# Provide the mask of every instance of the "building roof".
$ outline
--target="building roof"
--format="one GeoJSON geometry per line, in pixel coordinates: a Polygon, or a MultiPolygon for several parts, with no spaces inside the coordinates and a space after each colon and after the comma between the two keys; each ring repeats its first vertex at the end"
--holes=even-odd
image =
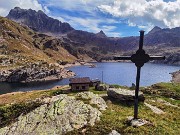
{"type": "Polygon", "coordinates": [[[91,81],[89,77],[84,77],[80,78],[72,78],[68,81],[70,81],[70,84],[78,84],[87,83],[91,83],[91,81]]]}

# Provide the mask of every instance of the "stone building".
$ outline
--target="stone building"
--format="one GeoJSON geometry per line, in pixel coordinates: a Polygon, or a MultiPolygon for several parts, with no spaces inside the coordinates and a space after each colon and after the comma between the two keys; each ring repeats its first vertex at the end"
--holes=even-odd
{"type": "Polygon", "coordinates": [[[89,90],[89,87],[91,83],[91,81],[89,77],[85,77],[81,78],[72,78],[68,81],[70,81],[69,85],[71,86],[71,90],[74,91],[84,91],[89,90]]]}

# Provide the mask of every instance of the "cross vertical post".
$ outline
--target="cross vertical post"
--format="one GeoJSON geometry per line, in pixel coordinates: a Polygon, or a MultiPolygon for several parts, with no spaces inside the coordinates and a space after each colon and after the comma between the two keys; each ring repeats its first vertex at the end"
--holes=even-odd
{"type": "Polygon", "coordinates": [[[140,75],[141,67],[137,67],[137,71],[136,82],[135,97],[134,102],[134,119],[137,119],[138,115],[138,99],[139,87],[140,79],[140,75]]]}
{"type": "MultiPolygon", "coordinates": [[[[138,97],[139,91],[140,77],[141,67],[144,65],[140,64],[135,65],[137,66],[137,70],[136,81],[135,96],[134,103],[134,119],[138,119],[138,97]]],[[[143,52],[143,43],[144,35],[144,31],[140,31],[140,35],[139,46],[139,50],[136,52],[143,52]]]]}
{"type": "Polygon", "coordinates": [[[131,60],[134,64],[135,62],[136,67],[137,67],[136,84],[135,92],[134,105],[134,119],[138,119],[138,95],[139,91],[140,77],[141,67],[147,62],[153,60],[165,60],[165,56],[149,56],[148,53],[147,55],[143,49],[144,32],[145,31],[140,31],[139,48],[136,52],[136,53],[131,56],[122,56],[114,57],[114,60],[131,60]]]}

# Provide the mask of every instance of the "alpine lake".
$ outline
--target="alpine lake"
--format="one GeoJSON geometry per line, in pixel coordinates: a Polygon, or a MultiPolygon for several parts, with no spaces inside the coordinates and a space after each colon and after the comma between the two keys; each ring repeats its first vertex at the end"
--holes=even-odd
{"type": "MultiPolygon", "coordinates": [[[[115,62],[117,63],[109,62],[107,62],[103,63],[92,63],[96,65],[96,67],[92,68],[88,66],[75,66],[68,68],[66,68],[76,73],[76,77],[90,77],[90,79],[98,79],[104,83],[111,84],[116,84],[124,86],[131,86],[133,82],[134,83],[135,83],[136,75],[136,66],[132,63],[125,63],[115,62]]],[[[170,73],[171,73],[180,69],[180,67],[178,66],[173,66],[161,64],[157,64],[147,63],[142,67],[141,71],[141,75],[140,86],[149,86],[156,83],[163,82],[170,82],[172,78],[170,73]]],[[[40,82],[30,83],[13,83],[1,82],[0,85],[0,94],[11,93],[9,92],[26,91],[39,90],[50,89],[56,86],[63,85],[68,85],[69,83],[69,78],[68,78],[57,81],[40,82]]]]}

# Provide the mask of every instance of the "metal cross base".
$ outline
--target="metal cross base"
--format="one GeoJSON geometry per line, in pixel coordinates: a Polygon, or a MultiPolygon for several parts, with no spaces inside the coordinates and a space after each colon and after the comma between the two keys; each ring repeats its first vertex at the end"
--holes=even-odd
{"type": "Polygon", "coordinates": [[[136,83],[135,95],[134,104],[134,119],[138,119],[138,94],[139,90],[140,76],[141,67],[147,62],[153,60],[165,60],[165,56],[149,56],[148,53],[147,55],[143,49],[144,32],[145,31],[140,31],[139,49],[136,52],[136,53],[131,56],[124,56],[114,57],[114,60],[131,60],[134,64],[135,62],[135,64],[137,68],[136,83]]]}

